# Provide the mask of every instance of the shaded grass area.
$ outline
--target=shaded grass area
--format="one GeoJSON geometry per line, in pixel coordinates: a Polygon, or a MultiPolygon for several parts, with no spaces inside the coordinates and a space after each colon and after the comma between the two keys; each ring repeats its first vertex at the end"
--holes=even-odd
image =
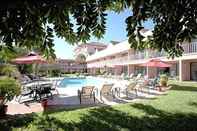
{"type": "Polygon", "coordinates": [[[26,118],[24,119],[16,117],[11,123],[11,121],[5,124],[0,124],[1,130],[13,130],[46,131],[57,131],[61,130],[70,131],[80,131],[78,130],[87,131],[128,131],[132,130],[137,131],[158,131],[162,130],[183,131],[193,131],[197,130],[197,83],[186,82],[178,83],[173,81],[169,83],[173,86],[166,96],[160,96],[156,99],[152,100],[144,100],[133,103],[122,104],[114,106],[97,107],[77,108],[71,108],[67,109],[63,108],[59,109],[51,109],[39,114],[32,114],[23,118],[26,118]]]}

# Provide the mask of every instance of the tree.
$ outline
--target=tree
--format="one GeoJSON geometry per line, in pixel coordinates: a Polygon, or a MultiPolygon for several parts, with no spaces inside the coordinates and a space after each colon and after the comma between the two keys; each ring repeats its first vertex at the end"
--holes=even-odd
{"type": "Polygon", "coordinates": [[[2,63],[6,63],[10,62],[10,60],[14,59],[14,58],[26,55],[29,53],[29,50],[25,48],[20,47],[19,49],[19,47],[11,46],[11,47],[6,45],[2,43],[0,43],[0,59],[2,63]]]}
{"type": "Polygon", "coordinates": [[[15,52],[13,49],[13,47],[11,47],[11,48],[4,45],[1,45],[0,48],[0,57],[1,63],[7,63],[10,59],[14,58],[16,53],[15,52]]]}
{"type": "Polygon", "coordinates": [[[7,64],[5,65],[1,65],[0,73],[3,75],[10,77],[18,77],[19,75],[18,69],[14,66],[12,65],[7,64]]]}
{"type": "Polygon", "coordinates": [[[106,11],[111,10],[119,12],[125,9],[131,9],[131,16],[126,19],[129,42],[133,48],[139,49],[152,48],[160,50],[164,49],[170,56],[178,56],[182,54],[182,48],[180,43],[186,40],[190,40],[196,36],[197,30],[197,24],[196,20],[197,14],[197,0],[122,0],[58,0],[54,1],[50,0],[32,0],[30,1],[26,0],[22,1],[18,0],[13,2],[8,1],[1,3],[0,14],[0,35],[1,39],[6,45],[11,47],[13,44],[19,46],[31,48],[32,46],[36,46],[40,47],[41,51],[48,55],[54,54],[53,45],[53,32],[59,37],[63,38],[70,43],[75,43],[79,41],[85,41],[89,40],[91,35],[92,35],[98,38],[102,38],[106,29],[106,20],[107,16],[106,11]],[[140,31],[143,27],[143,21],[152,20],[155,26],[153,32],[153,36],[149,38],[148,42],[143,41],[143,37],[140,33],[140,31]],[[78,27],[75,31],[74,27],[78,27]]]}

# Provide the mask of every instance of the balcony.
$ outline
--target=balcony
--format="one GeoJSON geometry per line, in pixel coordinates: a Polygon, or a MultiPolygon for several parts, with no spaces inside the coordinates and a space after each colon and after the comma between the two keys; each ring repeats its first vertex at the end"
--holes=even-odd
{"type": "MultiPolygon", "coordinates": [[[[155,51],[146,50],[142,52],[136,51],[135,54],[130,54],[129,56],[115,57],[111,59],[112,58],[93,62],[94,63],[90,63],[88,64],[92,66],[93,67],[98,67],[111,66],[123,64],[129,62],[131,62],[133,60],[137,60],[148,59],[152,58],[163,57],[167,56],[166,52],[162,51],[161,52],[155,51]]],[[[182,46],[184,50],[184,54],[182,55],[187,54],[191,54],[191,55],[196,53],[197,55],[197,42],[193,42],[189,44],[185,44],[182,46]]]]}
{"type": "MultiPolygon", "coordinates": [[[[129,57],[130,60],[132,60],[147,59],[152,58],[163,57],[167,56],[167,53],[163,51],[160,52],[156,51],[149,51],[145,50],[144,52],[137,52],[129,57]]],[[[196,54],[197,52],[197,42],[191,42],[193,43],[183,44],[182,46],[184,50],[183,55],[188,54],[186,55],[191,54],[196,54]]]]}
{"type": "Polygon", "coordinates": [[[133,60],[146,59],[159,57],[163,57],[167,55],[166,54],[164,51],[159,52],[155,51],[149,51],[145,50],[144,52],[138,52],[134,54],[129,56],[129,60],[133,60]]]}
{"type": "Polygon", "coordinates": [[[193,42],[186,44],[182,45],[182,46],[184,50],[184,54],[190,54],[197,53],[197,42],[193,42]]]}

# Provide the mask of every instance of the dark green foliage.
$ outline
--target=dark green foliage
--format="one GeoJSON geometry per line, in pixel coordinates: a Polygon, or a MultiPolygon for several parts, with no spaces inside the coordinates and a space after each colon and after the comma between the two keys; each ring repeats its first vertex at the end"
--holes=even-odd
{"type": "Polygon", "coordinates": [[[100,69],[97,69],[96,71],[96,75],[100,75],[101,73],[100,69]]]}
{"type": "Polygon", "coordinates": [[[53,32],[59,37],[63,38],[70,43],[75,43],[79,41],[85,41],[90,39],[90,34],[91,34],[99,38],[101,38],[105,32],[105,26],[106,16],[105,9],[108,4],[103,1],[76,1],[72,0],[70,1],[66,0],[52,1],[34,1],[17,1],[4,3],[1,5],[2,7],[0,10],[0,33],[1,41],[7,45],[5,46],[12,47],[14,43],[15,45],[28,48],[37,47],[47,56],[50,55],[54,56],[53,43],[53,32]],[[77,26],[77,31],[74,31],[74,25],[77,26]],[[74,20],[70,20],[72,16],[74,20]],[[75,22],[76,19],[76,25],[75,22]]]}
{"type": "Polygon", "coordinates": [[[23,74],[30,74],[34,73],[33,70],[33,65],[31,64],[24,64],[20,65],[17,65],[19,69],[19,72],[23,74]]]}
{"type": "Polygon", "coordinates": [[[197,20],[196,22],[197,14],[197,1],[195,0],[164,0],[160,1],[156,0],[133,0],[125,4],[128,6],[131,4],[133,15],[127,18],[126,22],[127,24],[127,29],[128,33],[129,41],[131,44],[131,46],[137,49],[142,49],[146,47],[157,49],[161,52],[162,49],[166,51],[170,57],[179,56],[182,54],[183,50],[180,44],[184,41],[188,41],[190,42],[192,38],[195,38],[197,34],[197,20]],[[142,37],[139,35],[139,31],[143,28],[143,22],[148,20],[152,20],[154,24],[153,36],[149,40],[151,41],[144,43],[146,42],[142,41],[142,37]],[[138,37],[138,41],[136,41],[136,36],[138,37]],[[137,34],[133,32],[137,30],[137,34]]]}
{"type": "Polygon", "coordinates": [[[55,69],[57,70],[51,70],[51,75],[52,77],[56,77],[61,75],[61,70],[55,69]]]}
{"type": "Polygon", "coordinates": [[[18,70],[15,66],[8,64],[3,64],[5,65],[0,65],[0,75],[11,77],[14,77],[12,78],[17,77],[18,77],[19,74],[18,70]]]}
{"type": "Polygon", "coordinates": [[[102,38],[106,29],[106,11],[109,10],[120,12],[125,9],[131,9],[131,15],[126,20],[129,42],[133,48],[140,50],[147,48],[151,48],[165,51],[172,57],[181,55],[183,50],[180,43],[184,41],[189,41],[197,35],[197,20],[196,22],[197,15],[197,1],[195,0],[143,0],[75,0],[37,1],[39,0],[23,1],[18,0],[13,2],[7,1],[1,3],[0,14],[0,37],[2,42],[6,44],[9,48],[13,48],[13,44],[18,46],[25,47],[32,49],[32,47],[38,47],[45,55],[54,57],[53,42],[53,32],[59,37],[63,38],[70,43],[75,43],[81,41],[85,42],[90,39],[91,34],[92,35],[98,38],[102,38]],[[155,26],[153,32],[153,36],[149,38],[148,42],[143,42],[143,37],[140,33],[140,30],[143,29],[143,23],[148,20],[152,20],[155,26]]]}
{"type": "Polygon", "coordinates": [[[6,77],[1,77],[0,80],[0,97],[3,97],[4,98],[4,102],[10,101],[16,96],[20,94],[21,88],[21,84],[20,86],[19,82],[12,78],[6,77]]]}

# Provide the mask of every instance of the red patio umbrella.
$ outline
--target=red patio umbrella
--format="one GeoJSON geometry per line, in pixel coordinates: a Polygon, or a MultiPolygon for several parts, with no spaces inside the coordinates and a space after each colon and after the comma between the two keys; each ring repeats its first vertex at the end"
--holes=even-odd
{"type": "Polygon", "coordinates": [[[17,64],[30,64],[37,63],[35,64],[44,63],[46,62],[44,58],[43,58],[39,55],[35,53],[30,53],[29,55],[17,58],[12,60],[12,62],[16,63],[17,64]]]}
{"type": "MultiPolygon", "coordinates": [[[[33,52],[32,52],[26,56],[21,57],[13,59],[12,62],[18,64],[35,64],[46,63],[46,60],[43,58],[41,58],[43,57],[33,52]]],[[[34,70],[37,72],[37,69],[34,70]]]]}
{"type": "Polygon", "coordinates": [[[153,59],[151,60],[146,63],[141,64],[140,66],[151,67],[160,67],[161,68],[170,67],[171,65],[166,63],[166,62],[163,61],[159,59],[153,59]]]}
{"type": "Polygon", "coordinates": [[[170,67],[171,65],[166,63],[166,62],[163,61],[159,59],[154,59],[150,60],[146,63],[141,64],[140,66],[142,66],[147,67],[147,77],[148,75],[148,67],[156,67],[163,68],[170,67]]]}

